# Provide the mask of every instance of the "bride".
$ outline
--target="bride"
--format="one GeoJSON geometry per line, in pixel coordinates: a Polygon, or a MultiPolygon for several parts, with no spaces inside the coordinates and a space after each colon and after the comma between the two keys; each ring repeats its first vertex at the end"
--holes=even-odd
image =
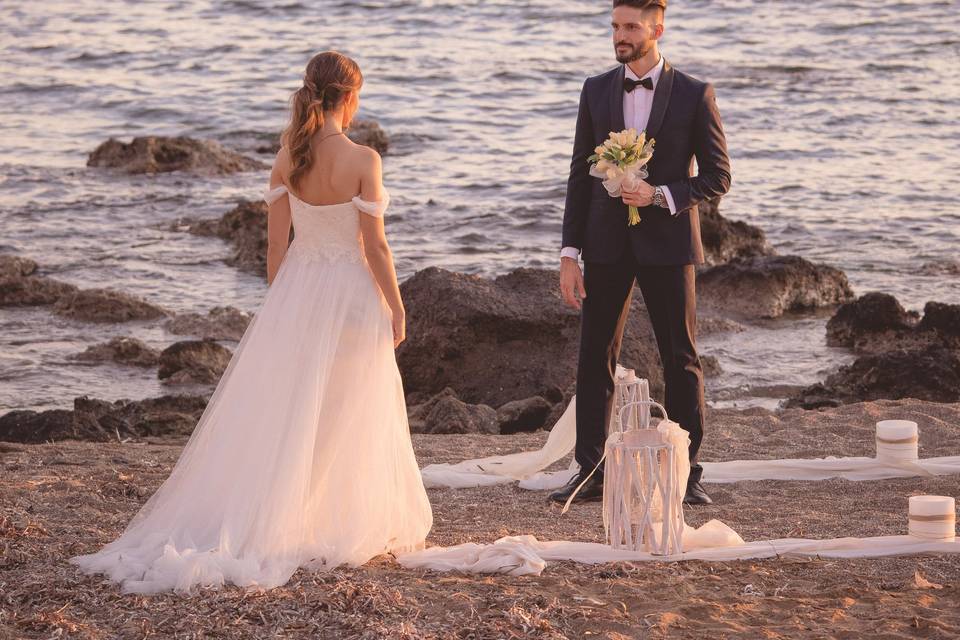
{"type": "Polygon", "coordinates": [[[357,110],[362,74],[355,62],[337,52],[323,52],[309,60],[302,87],[293,95],[290,123],[272,171],[268,201],[268,292],[170,476],[137,514],[120,537],[96,553],[71,559],[87,573],[104,573],[128,592],[147,593],[228,584],[269,588],[284,584],[299,567],[319,569],[361,564],[380,554],[421,549],[433,522],[409,435],[403,389],[393,350],[405,337],[404,310],[382,219],[389,201],[381,181],[381,159],[375,151],[353,143],[343,134],[357,110]],[[291,221],[296,237],[288,247],[291,221]]]}

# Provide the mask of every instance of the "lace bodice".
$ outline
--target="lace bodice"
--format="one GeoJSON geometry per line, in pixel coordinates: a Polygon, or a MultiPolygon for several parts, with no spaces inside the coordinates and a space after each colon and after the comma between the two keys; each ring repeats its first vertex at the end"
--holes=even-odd
{"type": "Polygon", "coordinates": [[[383,215],[389,205],[389,195],[377,202],[369,202],[357,197],[348,202],[330,205],[313,205],[300,200],[283,185],[265,191],[264,198],[268,205],[287,195],[289,199],[295,238],[288,250],[288,256],[329,263],[363,263],[360,238],[359,212],[378,217],[383,215]]]}

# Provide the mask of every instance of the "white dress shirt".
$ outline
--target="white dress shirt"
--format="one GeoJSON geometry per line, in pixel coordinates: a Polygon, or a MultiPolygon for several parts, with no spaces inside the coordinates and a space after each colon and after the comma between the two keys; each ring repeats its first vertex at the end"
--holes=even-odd
{"type": "MultiPolygon", "coordinates": [[[[623,108],[625,127],[634,129],[638,132],[646,129],[652,109],[655,90],[658,83],[664,67],[664,59],[661,55],[659,62],[641,78],[636,75],[629,66],[625,66],[625,77],[636,81],[649,77],[653,84],[654,90],[650,90],[638,85],[632,92],[623,92],[623,108]]],[[[668,187],[661,186],[669,209],[672,215],[676,215],[677,213],[674,201],[668,187]]],[[[579,258],[580,249],[573,247],[564,247],[561,251],[561,257],[579,258]]]]}

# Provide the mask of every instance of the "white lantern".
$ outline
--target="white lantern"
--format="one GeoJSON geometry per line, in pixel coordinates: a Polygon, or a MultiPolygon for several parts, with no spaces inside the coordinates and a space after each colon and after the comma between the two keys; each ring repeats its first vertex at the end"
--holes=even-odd
{"type": "MultiPolygon", "coordinates": [[[[625,430],[621,424],[620,413],[626,405],[638,402],[650,403],[649,384],[647,380],[636,376],[634,370],[617,365],[615,380],[613,408],[607,428],[607,434],[625,430]]],[[[628,424],[636,424],[638,428],[649,428],[650,415],[649,410],[649,405],[644,405],[627,414],[628,424]]]]}
{"type": "Polygon", "coordinates": [[[682,553],[682,538],[684,527],[682,504],[684,489],[677,480],[676,446],[659,428],[649,428],[649,412],[651,407],[658,407],[668,421],[665,409],[657,403],[650,401],[638,401],[624,404],[618,415],[622,430],[611,433],[606,445],[603,506],[604,524],[608,543],[612,548],[648,552],[658,555],[672,555],[682,553]]]}

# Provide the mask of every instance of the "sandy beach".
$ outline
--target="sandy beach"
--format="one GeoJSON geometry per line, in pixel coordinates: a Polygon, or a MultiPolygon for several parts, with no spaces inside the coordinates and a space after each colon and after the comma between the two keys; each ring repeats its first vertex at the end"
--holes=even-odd
{"type": "MultiPolygon", "coordinates": [[[[684,638],[715,637],[952,638],[960,634],[960,556],[837,560],[778,559],[721,563],[626,563],[592,566],[569,563],[549,564],[540,577],[477,576],[406,570],[384,556],[360,568],[345,568],[326,573],[298,572],[287,586],[263,593],[231,587],[186,595],[126,596],[101,578],[81,575],[65,561],[73,554],[91,552],[114,537],[166,476],[183,442],[106,443],[69,442],[39,445],[0,444],[0,638],[132,638],[155,637],[200,638],[684,638]]],[[[905,534],[907,497],[921,493],[955,495],[956,476],[861,482],[743,482],[731,485],[707,485],[717,504],[685,511],[688,522],[697,526],[715,517],[729,524],[748,541],[785,537],[819,538],[905,534]]],[[[860,403],[820,411],[710,410],[704,460],[863,455],[872,455],[874,422],[889,416],[915,420],[921,427],[921,458],[960,454],[960,405],[903,400],[860,403]]],[[[429,490],[436,520],[428,545],[491,542],[504,535],[533,534],[542,540],[603,541],[599,504],[579,506],[562,517],[543,494],[509,487],[429,490]]],[[[546,432],[511,435],[416,435],[415,446],[421,465],[524,450],[542,445],[546,432]]]]}

